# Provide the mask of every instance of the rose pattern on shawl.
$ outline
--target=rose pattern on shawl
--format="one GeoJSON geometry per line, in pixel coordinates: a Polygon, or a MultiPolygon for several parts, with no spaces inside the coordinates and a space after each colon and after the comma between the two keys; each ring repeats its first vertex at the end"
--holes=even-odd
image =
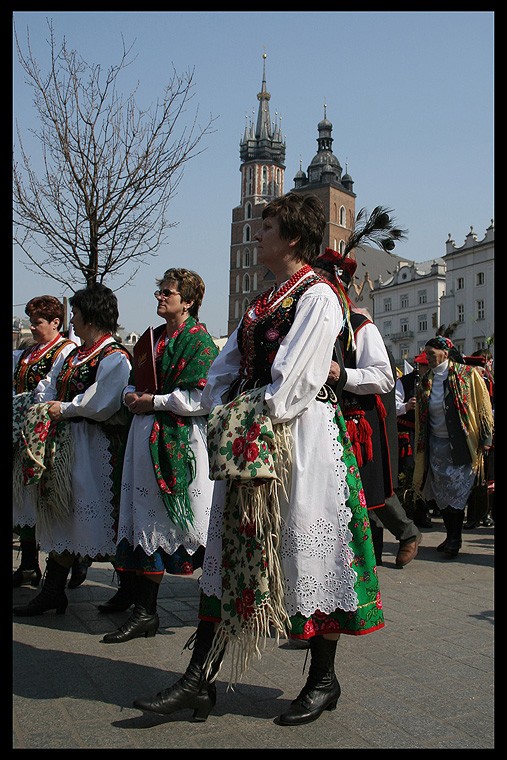
{"type": "Polygon", "coordinates": [[[276,477],[275,471],[274,432],[264,401],[264,388],[258,388],[241,394],[228,404],[216,406],[211,412],[208,419],[208,448],[210,463],[210,479],[215,480],[225,479],[232,480],[259,480],[276,477]]]}

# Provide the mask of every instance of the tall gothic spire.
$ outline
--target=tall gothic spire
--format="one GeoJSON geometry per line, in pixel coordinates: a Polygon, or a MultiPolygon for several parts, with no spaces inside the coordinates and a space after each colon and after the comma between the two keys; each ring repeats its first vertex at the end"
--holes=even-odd
{"type": "Polygon", "coordinates": [[[285,144],[282,133],[281,120],[275,113],[276,120],[272,123],[269,107],[270,94],[267,90],[266,79],[266,53],[263,53],[263,73],[261,91],[256,95],[259,102],[255,132],[252,118],[250,124],[246,124],[243,138],[240,143],[240,157],[242,162],[259,160],[260,159],[278,163],[282,165],[285,159],[285,144]]]}

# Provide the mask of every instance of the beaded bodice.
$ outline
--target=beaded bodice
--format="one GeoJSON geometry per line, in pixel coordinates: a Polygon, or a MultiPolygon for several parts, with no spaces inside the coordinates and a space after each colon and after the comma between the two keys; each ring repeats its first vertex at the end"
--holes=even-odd
{"type": "Polygon", "coordinates": [[[21,355],[14,371],[13,380],[14,391],[16,394],[34,390],[42,379],[46,377],[63,348],[70,344],[74,345],[73,341],[60,337],[42,349],[38,346],[28,347],[21,355]]]}
{"type": "Polygon", "coordinates": [[[101,360],[106,356],[117,351],[121,351],[131,360],[129,352],[120,344],[114,341],[100,347],[100,346],[92,353],[80,358],[78,348],[71,352],[66,358],[57,379],[57,395],[59,400],[64,401],[71,401],[79,394],[84,393],[95,381],[98,368],[101,360]]]}
{"type": "Polygon", "coordinates": [[[238,330],[238,346],[242,355],[240,369],[240,385],[244,388],[246,381],[250,384],[263,385],[271,382],[271,368],[280,344],[288,333],[293,323],[298,300],[305,291],[317,282],[324,282],[309,266],[304,266],[289,280],[277,290],[271,289],[254,300],[245,314],[238,330]]]}

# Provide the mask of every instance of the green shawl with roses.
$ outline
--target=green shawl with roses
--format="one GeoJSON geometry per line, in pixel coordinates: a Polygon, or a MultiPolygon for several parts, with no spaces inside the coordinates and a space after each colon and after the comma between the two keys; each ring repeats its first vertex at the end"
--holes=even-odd
{"type": "MultiPolygon", "coordinates": [[[[173,522],[184,529],[193,524],[193,514],[191,509],[188,488],[195,476],[195,456],[189,442],[191,417],[180,416],[168,411],[154,411],[155,417],[150,437],[150,450],[156,477],[167,513],[173,522]]],[[[169,394],[177,388],[181,390],[204,389],[212,362],[218,354],[218,350],[212,338],[204,325],[190,315],[166,344],[159,370],[159,394],[169,394]]],[[[156,338],[161,334],[162,330],[158,329],[155,333],[156,338]]]]}

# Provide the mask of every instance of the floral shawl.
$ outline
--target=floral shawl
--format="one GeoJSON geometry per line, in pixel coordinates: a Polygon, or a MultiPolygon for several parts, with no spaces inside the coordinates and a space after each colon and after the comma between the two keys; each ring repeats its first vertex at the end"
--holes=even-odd
{"type": "MultiPolygon", "coordinates": [[[[150,450],[156,478],[161,492],[166,510],[171,520],[184,529],[193,524],[193,514],[191,509],[188,488],[195,476],[195,457],[189,442],[189,435],[192,418],[165,411],[154,411],[155,418],[150,437],[150,450]]],[[[159,393],[168,394],[177,389],[186,390],[197,388],[203,389],[206,383],[209,368],[219,352],[204,324],[189,316],[168,341],[157,370],[159,393]]]]}

